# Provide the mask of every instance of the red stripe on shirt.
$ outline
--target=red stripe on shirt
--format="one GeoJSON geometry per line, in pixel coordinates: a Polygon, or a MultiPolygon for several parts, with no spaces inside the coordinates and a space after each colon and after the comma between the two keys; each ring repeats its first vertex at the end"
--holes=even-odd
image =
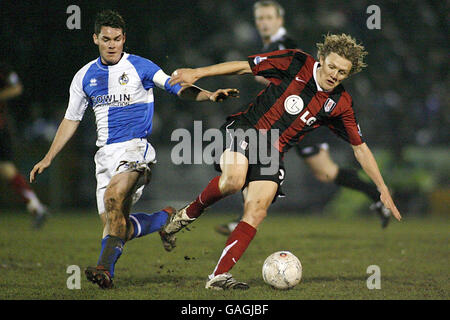
{"type": "Polygon", "coordinates": [[[269,130],[275,122],[279,120],[285,111],[284,106],[284,102],[287,97],[293,94],[299,95],[303,90],[306,84],[310,79],[312,75],[308,69],[311,66],[306,62],[302,67],[296,76],[306,82],[298,81],[293,79],[283,94],[278,98],[274,104],[259,120],[255,126],[258,129],[265,129],[269,130]],[[308,78],[308,73],[310,74],[308,78]]]}

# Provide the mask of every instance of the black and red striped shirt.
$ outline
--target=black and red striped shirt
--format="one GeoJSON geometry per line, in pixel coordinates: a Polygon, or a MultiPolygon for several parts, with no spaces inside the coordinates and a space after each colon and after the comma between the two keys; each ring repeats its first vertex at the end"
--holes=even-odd
{"type": "Polygon", "coordinates": [[[249,56],[248,60],[254,75],[263,76],[272,82],[259,93],[255,100],[243,111],[232,115],[228,118],[240,116],[245,118],[254,128],[262,130],[279,129],[279,138],[275,145],[280,152],[284,152],[303,139],[304,135],[318,127],[324,125],[328,127],[340,137],[353,145],[364,143],[352,107],[353,103],[350,94],[346,92],[343,86],[339,85],[331,92],[322,91],[315,80],[315,73],[319,63],[310,55],[296,49],[287,49],[249,56]]]}

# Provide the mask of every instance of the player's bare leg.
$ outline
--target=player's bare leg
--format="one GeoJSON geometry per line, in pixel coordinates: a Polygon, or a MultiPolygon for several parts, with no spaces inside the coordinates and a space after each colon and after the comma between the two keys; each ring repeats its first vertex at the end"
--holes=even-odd
{"type": "Polygon", "coordinates": [[[164,247],[167,251],[171,251],[176,245],[176,239],[175,234],[187,225],[193,222],[196,218],[202,214],[205,209],[222,198],[235,193],[242,189],[245,183],[248,167],[248,159],[242,154],[237,152],[233,152],[228,149],[222,153],[220,160],[222,174],[211,180],[208,185],[198,197],[192,202],[177,212],[168,222],[160,232],[161,239],[164,247]]]}
{"type": "MultiPolygon", "coordinates": [[[[335,180],[339,170],[338,166],[331,158],[328,150],[324,148],[320,148],[320,151],[316,154],[304,158],[305,163],[309,166],[313,173],[316,178],[320,181],[326,183],[330,183],[335,180]]],[[[234,229],[237,225],[240,219],[236,219],[238,220],[231,221],[225,224],[214,227],[216,231],[224,235],[229,235],[234,229]]]]}
{"type": "Polygon", "coordinates": [[[89,280],[97,284],[102,288],[111,288],[114,275],[114,266],[121,254],[125,242],[141,237],[159,230],[167,221],[170,216],[176,212],[175,208],[167,207],[159,211],[151,214],[143,213],[136,213],[130,214],[131,207],[133,202],[133,196],[136,190],[137,183],[143,174],[137,171],[130,171],[115,175],[111,180],[105,193],[104,198],[106,212],[100,215],[104,227],[103,231],[102,248],[97,267],[88,267],[86,270],[86,275],[89,280]]]}
{"type": "Polygon", "coordinates": [[[137,182],[140,177],[141,173],[136,171],[126,172],[117,174],[111,179],[104,196],[104,200],[106,212],[106,226],[103,234],[104,236],[109,235],[121,238],[125,241],[128,239],[133,227],[128,221],[132,202],[132,196],[135,191],[135,189],[137,182]]]}
{"type": "Polygon", "coordinates": [[[113,284],[114,271],[114,267],[122,252],[125,243],[132,231],[133,226],[129,221],[129,212],[132,202],[132,196],[141,173],[136,171],[120,173],[114,176],[111,180],[104,195],[105,211],[103,220],[106,222],[103,233],[102,248],[98,262],[96,267],[88,267],[85,272],[88,280],[99,285],[103,289],[112,288],[113,284]]]}
{"type": "Polygon", "coordinates": [[[233,152],[228,149],[223,152],[221,156],[220,161],[221,170],[222,172],[219,184],[220,191],[225,195],[233,194],[239,191],[244,186],[248,169],[248,159],[242,154],[238,152],[233,152]]]}
{"type": "Polygon", "coordinates": [[[17,169],[13,162],[9,161],[0,161],[0,178],[3,180],[8,182],[11,187],[20,197],[26,205],[28,211],[32,214],[33,218],[33,228],[40,228],[44,223],[48,215],[47,208],[39,200],[29,184],[26,180],[20,173],[17,169]]]}
{"type": "Polygon", "coordinates": [[[332,160],[329,152],[327,149],[321,148],[319,153],[308,157],[304,159],[305,162],[309,167],[312,171],[315,177],[320,181],[325,183],[329,183],[334,181],[337,175],[339,170],[339,166],[332,160]]]}
{"type": "Polygon", "coordinates": [[[15,166],[12,162],[6,161],[0,161],[0,176],[3,180],[10,181],[18,172],[15,166]]]}
{"type": "Polygon", "coordinates": [[[241,257],[254,237],[256,233],[257,228],[267,215],[267,211],[271,203],[277,192],[278,186],[275,182],[269,181],[253,181],[249,183],[244,194],[244,214],[242,219],[230,235],[217,265],[206,284],[206,289],[215,289],[220,290],[233,288],[234,289],[247,289],[250,287],[245,283],[234,280],[229,272],[241,257]]]}
{"type": "Polygon", "coordinates": [[[267,211],[275,196],[279,185],[272,181],[252,181],[245,190],[244,195],[244,213],[242,221],[247,223],[256,229],[264,219],[267,215],[267,211]]]}
{"type": "Polygon", "coordinates": [[[359,178],[357,173],[355,170],[351,169],[340,168],[332,159],[328,150],[329,149],[321,148],[319,153],[308,157],[304,158],[305,163],[309,166],[316,178],[320,181],[326,183],[334,183],[339,186],[347,187],[364,193],[374,202],[369,208],[378,214],[381,220],[381,224],[382,228],[386,228],[389,222],[391,214],[390,210],[383,205],[379,198],[380,195],[375,185],[364,181],[359,178]]]}
{"type": "MultiPolygon", "coordinates": [[[[322,182],[326,183],[330,183],[334,181],[338,173],[339,169],[338,165],[331,159],[328,149],[320,148],[320,151],[316,154],[304,158],[305,162],[310,168],[317,179],[322,182]]],[[[238,220],[231,221],[225,224],[214,227],[217,232],[228,236],[232,232],[239,222],[239,218],[238,220]]]]}

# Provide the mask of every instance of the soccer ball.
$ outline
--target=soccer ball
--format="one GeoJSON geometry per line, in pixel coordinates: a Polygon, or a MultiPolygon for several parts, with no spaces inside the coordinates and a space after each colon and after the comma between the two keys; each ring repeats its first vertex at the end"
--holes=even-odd
{"type": "Polygon", "coordinates": [[[294,255],[288,251],[279,251],[274,253],[267,257],[263,265],[262,270],[262,274],[263,278],[266,283],[274,288],[279,289],[288,289],[292,288],[299,283],[302,277],[302,266],[300,260],[294,255]]]}

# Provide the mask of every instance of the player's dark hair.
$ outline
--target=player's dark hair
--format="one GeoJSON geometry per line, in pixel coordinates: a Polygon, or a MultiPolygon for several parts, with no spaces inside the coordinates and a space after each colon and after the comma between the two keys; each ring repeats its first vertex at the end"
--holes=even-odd
{"type": "Polygon", "coordinates": [[[117,12],[113,10],[109,10],[104,10],[98,13],[96,17],[94,29],[95,35],[99,35],[102,26],[106,26],[114,28],[118,28],[122,29],[124,35],[126,31],[126,25],[125,21],[121,15],[117,12]]]}

